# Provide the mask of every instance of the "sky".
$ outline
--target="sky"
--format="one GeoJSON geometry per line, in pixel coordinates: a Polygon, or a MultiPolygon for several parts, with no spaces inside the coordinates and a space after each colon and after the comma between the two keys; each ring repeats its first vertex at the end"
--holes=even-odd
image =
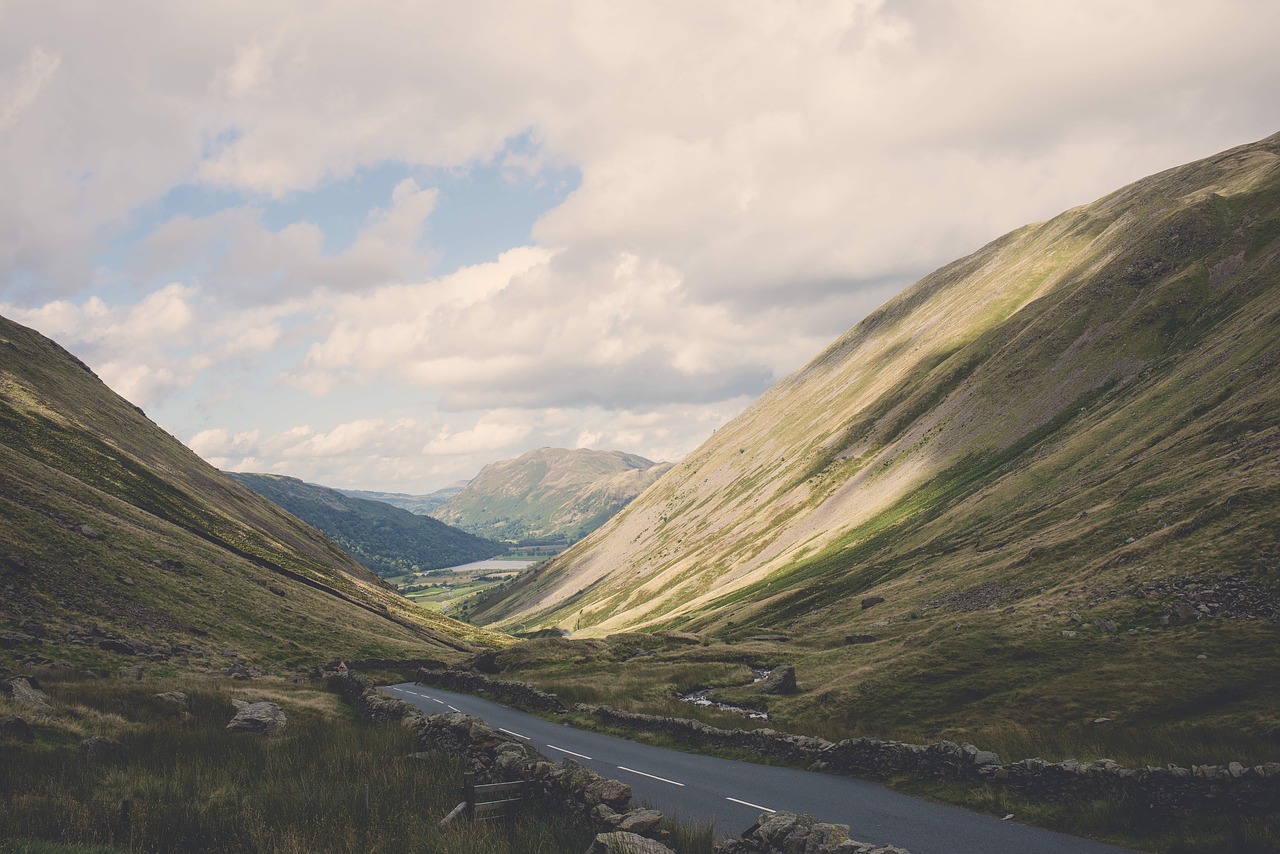
{"type": "Polygon", "coordinates": [[[1042,220],[1148,174],[1280,131],[1280,4],[1270,0],[951,0],[544,2],[79,2],[0,0],[0,314],[52,336],[165,429],[222,469],[283,473],[331,486],[425,493],[537,446],[592,447],[675,461],[881,303],[926,273],[1027,222],[1042,220]]]}

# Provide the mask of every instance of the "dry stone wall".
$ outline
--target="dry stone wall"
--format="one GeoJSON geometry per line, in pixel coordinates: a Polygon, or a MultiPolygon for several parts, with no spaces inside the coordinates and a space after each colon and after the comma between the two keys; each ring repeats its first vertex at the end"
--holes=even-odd
{"type": "Polygon", "coordinates": [[[563,713],[567,710],[555,695],[544,692],[527,683],[522,682],[491,679],[484,675],[473,671],[459,668],[443,669],[418,669],[416,679],[419,684],[468,693],[479,694],[514,707],[541,712],[563,713]]]}
{"type": "MultiPolygon", "coordinates": [[[[630,785],[603,776],[571,760],[552,763],[526,743],[493,729],[480,719],[460,713],[426,716],[408,703],[377,693],[362,676],[353,673],[337,682],[340,694],[358,709],[364,721],[400,724],[413,732],[423,749],[445,750],[464,759],[479,782],[532,781],[532,797],[543,804],[588,819],[598,832],[589,852],[645,852],[649,854],[678,854],[666,844],[671,836],[661,826],[664,817],[660,811],[632,805],[630,785]]],[[[818,822],[811,817],[782,814],[764,816],[740,838],[716,842],[716,854],[787,854],[796,851],[824,854],[909,854],[906,850],[850,841],[847,826],[818,822]]]]}
{"type": "Polygon", "coordinates": [[[1045,800],[1058,801],[1124,797],[1140,799],[1157,812],[1211,811],[1246,814],[1271,814],[1280,812],[1280,762],[1248,767],[1240,764],[1125,768],[1107,759],[1089,763],[1071,760],[1055,763],[1033,758],[1002,765],[999,755],[972,745],[944,741],[925,746],[863,737],[834,742],[819,738],[790,735],[769,729],[725,730],[698,721],[632,713],[601,706],[580,704],[574,708],[613,726],[663,733],[693,744],[743,749],[794,764],[863,778],[884,779],[905,774],[925,779],[988,782],[1045,800]]]}

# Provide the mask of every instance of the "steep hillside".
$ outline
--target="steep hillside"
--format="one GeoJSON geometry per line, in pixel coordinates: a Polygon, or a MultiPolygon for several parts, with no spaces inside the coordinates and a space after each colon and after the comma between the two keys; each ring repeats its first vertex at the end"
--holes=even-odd
{"type": "Polygon", "coordinates": [[[1247,721],[1272,720],[1280,682],[1277,577],[1280,543],[1280,135],[1139,181],[1092,204],[1017,230],[926,277],[862,321],[796,374],[777,385],[596,533],[488,603],[472,618],[514,628],[560,627],[594,635],[636,628],[682,628],[730,639],[765,630],[788,633],[813,692],[779,705],[839,708],[859,720],[957,720],[1023,703],[1028,715],[1146,714],[1190,718],[1209,710],[1237,709],[1247,721]]]}
{"type": "Polygon", "coordinates": [[[477,644],[502,644],[503,637],[449,620],[413,605],[311,528],[214,469],[106,387],[87,367],[40,334],[0,317],[0,605],[0,656],[39,656],[72,665],[130,663],[143,656],[214,661],[227,648],[260,663],[303,665],[328,656],[452,656],[477,644]]]}
{"type": "Polygon", "coordinates": [[[424,495],[363,490],[340,489],[336,491],[349,497],[382,502],[418,515],[426,515],[460,492],[466,485],[468,481],[458,481],[424,495]]]}
{"type": "Polygon", "coordinates": [[[265,474],[229,473],[230,477],[318,529],[326,536],[380,576],[394,578],[413,572],[459,565],[492,557],[505,551],[505,546],[472,535],[427,516],[420,516],[382,502],[349,497],[338,491],[281,475],[265,474]]]}
{"type": "Polygon", "coordinates": [[[572,543],[599,527],[670,468],[669,463],[655,463],[640,456],[616,451],[575,450],[542,448],[513,459],[488,465],[455,496],[431,513],[435,518],[481,536],[508,541],[539,540],[572,543]]]}

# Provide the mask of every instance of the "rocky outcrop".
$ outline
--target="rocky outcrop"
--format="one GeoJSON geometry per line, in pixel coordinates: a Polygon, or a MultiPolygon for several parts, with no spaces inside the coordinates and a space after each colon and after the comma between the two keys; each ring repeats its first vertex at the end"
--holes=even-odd
{"type": "Polygon", "coordinates": [[[424,669],[417,671],[417,683],[462,692],[480,694],[505,704],[533,711],[559,713],[567,710],[556,696],[542,691],[527,683],[501,680],[492,680],[482,674],[462,669],[424,669]]]}
{"type": "Polygon", "coordinates": [[[850,840],[848,825],[821,823],[810,816],[783,812],[760,815],[757,824],[745,831],[739,839],[722,840],[715,845],[715,854],[806,854],[909,854],[904,849],[850,840]]]}
{"type": "Polygon", "coordinates": [[[677,854],[673,849],[660,842],[634,833],[621,831],[597,834],[591,846],[587,849],[586,854],[677,854]]]}
{"type": "Polygon", "coordinates": [[[287,719],[282,709],[277,704],[265,701],[252,703],[239,700],[231,701],[237,710],[232,720],[227,724],[226,729],[231,732],[264,734],[273,732],[284,727],[287,723],[287,719]]]}
{"type": "Polygon", "coordinates": [[[34,708],[43,708],[49,705],[47,695],[38,688],[39,683],[32,677],[17,676],[0,682],[0,692],[6,695],[19,704],[34,708]]]}
{"type": "Polygon", "coordinates": [[[1179,579],[1168,579],[1141,587],[1135,594],[1140,598],[1161,600],[1166,609],[1159,619],[1165,626],[1193,622],[1210,617],[1238,620],[1266,620],[1280,623],[1280,600],[1274,592],[1241,573],[1213,577],[1190,577],[1179,579]]]}

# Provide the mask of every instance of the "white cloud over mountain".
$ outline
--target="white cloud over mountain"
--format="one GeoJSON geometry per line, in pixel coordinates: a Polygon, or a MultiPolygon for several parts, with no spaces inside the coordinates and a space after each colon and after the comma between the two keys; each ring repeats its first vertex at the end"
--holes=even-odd
{"type": "Polygon", "coordinates": [[[686,452],[738,408],[912,279],[1018,225],[1087,201],[1125,181],[1277,130],[1280,6],[1260,0],[1045,4],[1013,2],[647,3],[232,3],[192,6],[142,1],[116,4],[5,3],[0,16],[0,311],[59,339],[169,429],[221,466],[253,465],[345,486],[428,488],[539,444],[588,444],[671,458],[686,452]],[[440,268],[444,217],[469,203],[468,190],[445,179],[490,170],[513,186],[533,186],[566,168],[580,177],[575,188],[533,222],[526,240],[489,245],[485,261],[457,269],[440,268]],[[400,171],[374,194],[369,174],[400,171]]]}

